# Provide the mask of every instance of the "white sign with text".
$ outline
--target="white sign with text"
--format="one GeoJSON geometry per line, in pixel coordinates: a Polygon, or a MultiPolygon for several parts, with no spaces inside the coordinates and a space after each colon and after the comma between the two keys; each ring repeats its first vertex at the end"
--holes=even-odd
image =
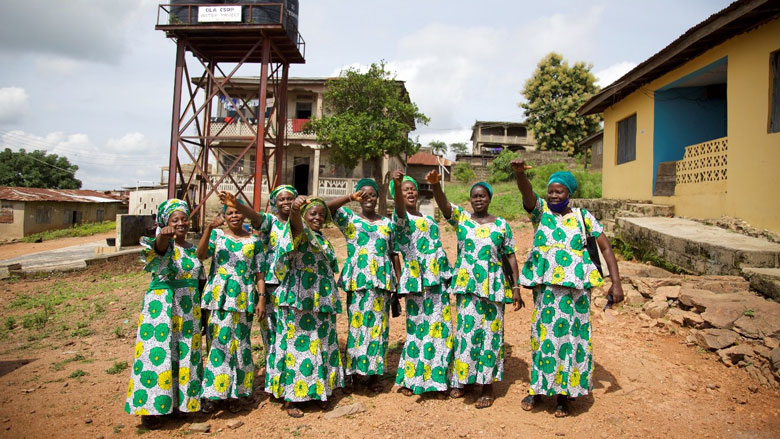
{"type": "Polygon", "coordinates": [[[241,6],[200,6],[198,9],[198,22],[241,22],[241,6]]]}

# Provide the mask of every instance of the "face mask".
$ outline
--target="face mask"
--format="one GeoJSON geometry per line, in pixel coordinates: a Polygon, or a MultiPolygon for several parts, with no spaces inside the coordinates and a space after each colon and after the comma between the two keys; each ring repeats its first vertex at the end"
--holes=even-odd
{"type": "Polygon", "coordinates": [[[548,207],[554,212],[561,212],[566,209],[569,203],[569,198],[567,198],[567,199],[559,203],[548,203],[548,207]]]}

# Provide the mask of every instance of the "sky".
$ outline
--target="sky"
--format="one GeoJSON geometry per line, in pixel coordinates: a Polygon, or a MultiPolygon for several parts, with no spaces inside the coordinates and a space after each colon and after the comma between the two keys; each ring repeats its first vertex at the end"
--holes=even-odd
{"type": "MultiPolygon", "coordinates": [[[[603,88],[673,41],[691,27],[730,4],[723,0],[565,0],[529,1],[507,0],[396,0],[392,2],[345,0],[300,0],[299,31],[306,44],[306,64],[290,66],[290,77],[336,76],[344,67],[364,67],[383,60],[405,82],[411,98],[432,121],[411,133],[424,145],[433,140],[470,143],[471,127],[476,120],[523,121],[521,90],[541,58],[553,50],[570,62],[587,61],[603,88]]],[[[85,189],[115,189],[157,183],[160,178],[160,167],[168,164],[176,44],[155,28],[158,2],[146,0],[5,0],[0,21],[0,149],[41,149],[66,157],[80,168],[76,174],[85,189]]],[[[244,75],[259,75],[259,64],[241,70],[244,75]]]]}

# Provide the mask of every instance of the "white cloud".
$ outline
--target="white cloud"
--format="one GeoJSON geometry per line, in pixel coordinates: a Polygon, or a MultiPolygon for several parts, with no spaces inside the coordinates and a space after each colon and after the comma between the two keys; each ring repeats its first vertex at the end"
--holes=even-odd
{"type": "Polygon", "coordinates": [[[8,87],[6,88],[0,88],[0,123],[12,123],[21,120],[27,112],[29,107],[29,98],[25,90],[25,89],[17,87],[8,87]]]}
{"type": "Polygon", "coordinates": [[[38,71],[45,74],[60,75],[71,75],[77,72],[82,64],[74,59],[54,56],[47,56],[43,57],[37,57],[35,61],[35,66],[38,71]]]}
{"type": "Polygon", "coordinates": [[[602,88],[603,88],[611,84],[628,72],[637,66],[637,64],[629,61],[621,61],[595,73],[597,79],[596,84],[602,88]]]}

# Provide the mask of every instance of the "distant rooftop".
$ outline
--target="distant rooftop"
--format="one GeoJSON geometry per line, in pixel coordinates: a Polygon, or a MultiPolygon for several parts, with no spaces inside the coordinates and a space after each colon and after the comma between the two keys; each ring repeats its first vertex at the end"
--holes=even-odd
{"type": "Polygon", "coordinates": [[[93,203],[118,203],[122,200],[108,193],[99,191],[89,190],[49,189],[42,188],[10,187],[0,186],[0,200],[17,201],[51,201],[70,202],[93,203]]]}

